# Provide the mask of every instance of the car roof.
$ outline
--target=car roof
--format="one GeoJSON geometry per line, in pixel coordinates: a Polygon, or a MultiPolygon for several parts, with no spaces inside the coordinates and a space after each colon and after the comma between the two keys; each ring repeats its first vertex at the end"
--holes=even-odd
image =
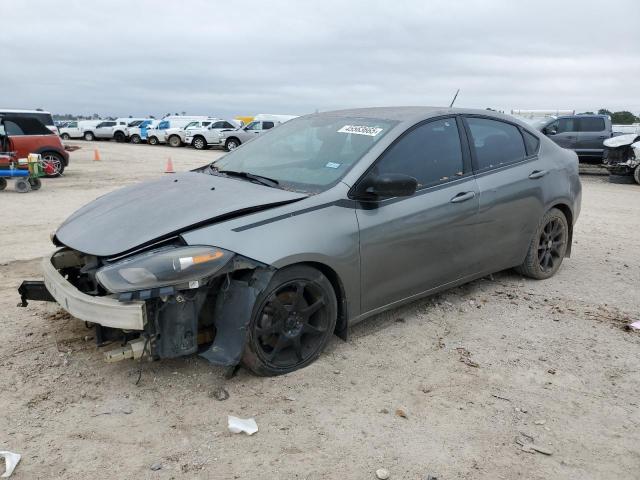
{"type": "Polygon", "coordinates": [[[404,106],[400,107],[379,107],[361,108],[340,110],[324,112],[315,114],[321,116],[344,117],[355,117],[392,120],[402,122],[418,121],[422,119],[444,115],[467,114],[480,115],[487,116],[519,123],[523,123],[512,116],[489,110],[458,108],[439,107],[427,106],[404,106]]]}

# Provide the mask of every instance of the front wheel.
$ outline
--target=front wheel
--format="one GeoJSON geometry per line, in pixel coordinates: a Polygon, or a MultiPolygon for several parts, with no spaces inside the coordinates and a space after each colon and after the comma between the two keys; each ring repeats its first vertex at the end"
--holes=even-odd
{"type": "Polygon", "coordinates": [[[247,345],[242,360],[244,365],[258,375],[268,376],[284,374],[307,366],[317,358],[325,347],[332,335],[337,321],[337,300],[331,283],[319,270],[303,265],[287,267],[275,273],[266,289],[256,299],[249,328],[247,345]]]}
{"type": "Polygon", "coordinates": [[[227,140],[225,144],[225,148],[230,151],[236,149],[240,144],[239,140],[238,140],[234,138],[231,138],[227,140]]]}
{"type": "Polygon", "coordinates": [[[135,134],[130,137],[130,139],[131,143],[136,144],[140,144],[141,142],[141,138],[139,135],[135,134]]]}
{"type": "Polygon", "coordinates": [[[531,242],[524,262],[516,269],[522,274],[528,277],[536,279],[547,279],[554,275],[559,269],[565,255],[568,245],[569,229],[567,220],[565,216],[559,209],[553,208],[546,213],[541,220],[536,230],[536,232],[531,242]]]}
{"type": "Polygon", "coordinates": [[[55,152],[46,152],[41,155],[43,165],[43,169],[46,177],[58,177],[63,173],[64,169],[64,161],[61,155],[55,152]]]}
{"type": "Polygon", "coordinates": [[[152,146],[158,145],[159,142],[157,138],[158,137],[152,136],[148,138],[147,143],[150,145],[154,145],[152,146]]]}
{"type": "Polygon", "coordinates": [[[178,147],[182,146],[182,141],[180,137],[176,135],[173,135],[169,137],[168,142],[171,147],[178,147]]]}
{"type": "Polygon", "coordinates": [[[206,140],[202,137],[199,136],[195,138],[194,139],[192,143],[195,149],[201,150],[206,149],[207,145],[207,144],[206,140]]]}
{"type": "Polygon", "coordinates": [[[92,141],[95,139],[95,135],[91,132],[85,132],[83,136],[84,140],[87,141],[92,141]]]}
{"type": "Polygon", "coordinates": [[[633,173],[633,177],[636,183],[640,185],[640,165],[639,165],[637,166],[636,166],[633,173]]]}
{"type": "Polygon", "coordinates": [[[61,136],[62,139],[64,140],[68,140],[70,139],[70,135],[67,133],[63,133],[61,136]]]}

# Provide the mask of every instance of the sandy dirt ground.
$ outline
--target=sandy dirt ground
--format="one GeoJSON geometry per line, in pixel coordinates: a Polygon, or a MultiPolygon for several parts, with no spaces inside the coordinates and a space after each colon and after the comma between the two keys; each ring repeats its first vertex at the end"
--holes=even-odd
{"type": "Polygon", "coordinates": [[[279,378],[258,378],[241,369],[236,377],[225,381],[222,371],[196,356],[169,361],[104,363],[85,325],[58,310],[54,304],[33,303],[26,309],[17,308],[17,287],[22,279],[39,279],[39,258],[51,249],[49,235],[66,216],[85,203],[122,185],[160,176],[170,155],[177,170],[186,170],[215,159],[221,152],[118,144],[76,142],[83,148],[72,154],[70,167],[63,178],[45,180],[41,191],[21,195],[8,191],[0,193],[3,216],[0,234],[0,449],[23,454],[14,479],[138,478],[143,479],[369,479],[379,467],[389,470],[391,479],[640,479],[640,332],[624,331],[624,325],[640,318],[640,186],[607,184],[605,177],[583,176],[583,209],[576,228],[574,252],[554,278],[543,282],[524,279],[513,272],[503,272],[448,292],[378,316],[353,327],[347,343],[335,338],[317,362],[305,369],[279,378]],[[255,418],[260,431],[251,437],[227,432],[227,415],[255,418]],[[222,387],[230,394],[226,401],[215,398],[222,387]],[[95,147],[99,148],[103,161],[92,161],[95,147]]]}

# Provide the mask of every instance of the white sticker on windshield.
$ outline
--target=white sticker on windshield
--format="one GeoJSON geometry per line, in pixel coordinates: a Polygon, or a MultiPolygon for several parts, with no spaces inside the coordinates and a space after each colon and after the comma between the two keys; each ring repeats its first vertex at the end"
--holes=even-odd
{"type": "Polygon", "coordinates": [[[382,132],[384,128],[366,126],[350,125],[346,125],[337,131],[340,133],[349,133],[361,135],[371,136],[375,136],[382,132]]]}
{"type": "Polygon", "coordinates": [[[339,163],[330,162],[326,163],[325,167],[330,168],[336,169],[340,167],[341,164],[339,163]]]}

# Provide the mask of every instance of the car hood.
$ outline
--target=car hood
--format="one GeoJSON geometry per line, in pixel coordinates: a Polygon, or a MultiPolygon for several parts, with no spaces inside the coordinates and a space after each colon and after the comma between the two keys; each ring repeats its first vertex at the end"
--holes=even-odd
{"type": "Polygon", "coordinates": [[[239,179],[229,178],[194,172],[168,175],[160,179],[126,187],[98,198],[75,212],[60,226],[55,235],[58,242],[84,253],[99,256],[114,256],[180,233],[194,227],[238,217],[245,214],[274,207],[306,198],[305,194],[276,189],[239,179]]]}
{"type": "Polygon", "coordinates": [[[637,139],[640,138],[640,135],[636,134],[623,134],[625,135],[620,135],[607,139],[602,143],[609,148],[615,148],[628,145],[631,145],[636,142],[637,139]]]}

